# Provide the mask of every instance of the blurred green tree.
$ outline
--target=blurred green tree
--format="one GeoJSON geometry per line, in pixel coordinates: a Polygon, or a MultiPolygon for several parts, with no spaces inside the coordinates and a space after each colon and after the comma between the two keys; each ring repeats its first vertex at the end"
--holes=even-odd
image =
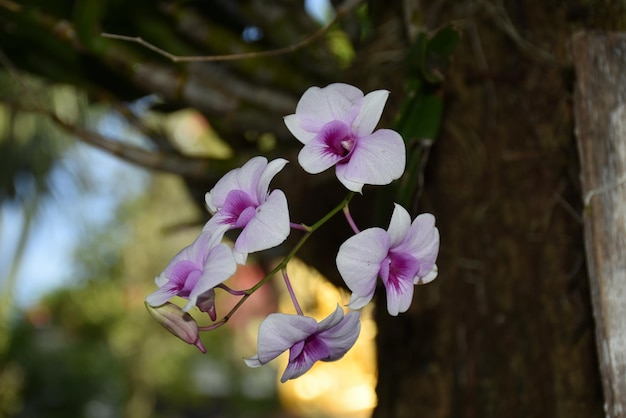
{"type": "Polygon", "coordinates": [[[163,235],[163,229],[183,216],[196,214],[196,208],[184,193],[179,180],[171,178],[156,178],[152,192],[124,205],[110,225],[88,234],[77,256],[77,285],[55,291],[13,321],[10,342],[2,358],[3,369],[20,377],[16,380],[3,379],[3,391],[14,391],[18,393],[12,400],[0,398],[0,413],[7,416],[26,417],[132,417],[221,416],[247,417],[276,416],[279,410],[274,387],[275,375],[272,370],[256,375],[256,394],[255,381],[231,354],[235,351],[229,329],[203,336],[208,352],[204,357],[165,332],[145,311],[143,299],[153,286],[150,279],[162,268],[161,260],[168,257],[197,231],[192,230],[163,235]],[[244,381],[251,387],[244,388],[244,381]]]}

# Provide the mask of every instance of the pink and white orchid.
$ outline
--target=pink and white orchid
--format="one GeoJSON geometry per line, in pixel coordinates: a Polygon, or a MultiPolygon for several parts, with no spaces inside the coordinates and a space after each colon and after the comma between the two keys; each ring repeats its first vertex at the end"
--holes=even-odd
{"type": "Polygon", "coordinates": [[[266,157],[254,157],[240,168],[234,169],[224,175],[205,196],[206,203],[210,212],[214,214],[205,226],[203,230],[210,230],[222,235],[226,230],[240,228],[242,229],[234,245],[234,253],[237,263],[245,264],[248,253],[255,252],[275,247],[283,242],[290,233],[290,224],[287,200],[285,194],[280,190],[275,190],[269,193],[269,184],[272,179],[286,164],[287,160],[278,158],[268,163],[266,157]]]}
{"type": "Polygon", "coordinates": [[[192,244],[184,248],[172,259],[166,268],[154,281],[160,288],[146,297],[146,302],[150,305],[156,307],[164,304],[174,296],[178,296],[189,299],[182,311],[186,312],[198,304],[201,310],[208,312],[214,318],[214,306],[208,306],[207,301],[213,301],[214,297],[213,288],[226,280],[235,273],[237,266],[231,248],[220,242],[222,237],[209,231],[203,231],[192,244]]]}
{"type": "Polygon", "coordinates": [[[396,203],[389,226],[387,231],[377,227],[364,230],[350,238],[341,245],[336,260],[338,269],[347,286],[353,292],[348,307],[358,309],[366,305],[374,295],[378,276],[381,277],[387,293],[387,307],[389,314],[395,316],[408,310],[413,298],[414,285],[428,283],[437,277],[437,268],[435,264],[439,248],[439,232],[435,226],[435,218],[430,214],[421,214],[411,223],[410,214],[401,206],[396,203]]]}
{"type": "Polygon", "coordinates": [[[385,185],[400,177],[405,172],[406,152],[402,137],[395,131],[387,129],[374,130],[380,118],[389,94],[385,89],[371,92],[365,96],[361,90],[348,84],[336,83],[323,88],[313,87],[306,90],[297,105],[295,114],[289,115],[284,118],[286,126],[297,139],[304,144],[298,158],[300,164],[306,172],[313,174],[319,173],[335,165],[337,178],[348,190],[360,193],[364,184],[377,185],[385,185]]]}
{"type": "Polygon", "coordinates": [[[270,314],[260,325],[258,335],[258,352],[254,357],[244,360],[249,367],[259,367],[273,360],[286,350],[290,350],[288,364],[281,378],[281,382],[296,378],[304,374],[318,361],[334,361],[340,359],[355,343],[360,332],[360,313],[356,311],[350,312],[344,316],[343,310],[338,305],[336,310],[329,316],[319,323],[311,317],[278,313],[270,314]]]}

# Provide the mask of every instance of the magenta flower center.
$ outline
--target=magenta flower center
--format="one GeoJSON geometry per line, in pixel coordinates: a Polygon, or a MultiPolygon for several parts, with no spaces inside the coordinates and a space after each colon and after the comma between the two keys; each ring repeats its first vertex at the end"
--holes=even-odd
{"type": "Polygon", "coordinates": [[[316,334],[312,334],[303,341],[299,341],[290,348],[289,361],[291,363],[301,365],[310,361],[315,361],[328,358],[330,354],[329,346],[316,334]]]}
{"type": "Polygon", "coordinates": [[[188,297],[190,293],[196,285],[198,280],[202,274],[202,267],[190,260],[181,260],[172,267],[171,274],[171,279],[169,285],[171,288],[176,290],[176,295],[183,297],[188,297]]]}
{"type": "Polygon", "coordinates": [[[228,193],[224,206],[220,210],[224,218],[224,222],[234,228],[242,228],[246,226],[249,221],[253,218],[256,212],[257,204],[248,194],[241,190],[234,190],[228,193]]]}
{"type": "Polygon", "coordinates": [[[320,133],[321,138],[323,143],[325,143],[327,148],[327,152],[343,157],[348,157],[355,145],[356,139],[347,125],[341,121],[335,120],[325,124],[320,133]]]}
{"type": "Polygon", "coordinates": [[[397,289],[401,288],[400,282],[412,282],[419,269],[420,264],[418,260],[410,254],[402,253],[396,253],[390,250],[388,257],[382,261],[379,274],[385,285],[390,285],[397,289]]]}

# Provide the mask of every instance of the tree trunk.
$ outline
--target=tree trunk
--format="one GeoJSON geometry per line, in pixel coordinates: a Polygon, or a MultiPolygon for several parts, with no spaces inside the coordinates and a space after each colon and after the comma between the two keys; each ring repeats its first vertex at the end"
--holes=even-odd
{"type": "Polygon", "coordinates": [[[550,4],[540,1],[497,3],[467,1],[450,10],[425,7],[428,11],[439,10],[441,23],[460,18],[463,41],[454,54],[455,62],[446,82],[446,115],[443,130],[433,149],[426,174],[426,190],[420,210],[435,213],[441,234],[440,277],[432,284],[418,288],[410,311],[396,318],[388,317],[383,299],[378,299],[379,401],[374,417],[603,417],[603,402],[594,337],[594,328],[583,241],[582,210],[578,160],[573,129],[571,63],[568,59],[568,42],[574,29],[588,24],[593,17],[582,4],[550,4]]]}
{"type": "Polygon", "coordinates": [[[585,209],[585,240],[590,278],[590,284],[596,327],[596,335],[605,400],[605,411],[609,417],[626,417],[626,303],[626,267],[624,259],[626,216],[623,203],[626,199],[626,170],[623,163],[626,159],[626,62],[626,35],[618,33],[594,32],[581,32],[573,38],[573,49],[577,73],[575,104],[577,135],[581,160],[582,181],[585,209]]]}

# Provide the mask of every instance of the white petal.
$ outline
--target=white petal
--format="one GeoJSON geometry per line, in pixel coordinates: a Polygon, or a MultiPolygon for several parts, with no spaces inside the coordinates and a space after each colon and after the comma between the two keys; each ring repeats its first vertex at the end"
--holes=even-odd
{"type": "Polygon", "coordinates": [[[385,129],[381,129],[366,137],[358,138],[349,161],[343,174],[348,181],[374,185],[385,185],[400,177],[404,172],[406,160],[406,152],[404,142],[401,137],[397,132],[385,129]]]}
{"type": "Polygon", "coordinates": [[[416,285],[420,285],[427,284],[433,281],[438,275],[438,269],[437,265],[434,265],[430,272],[429,272],[423,277],[416,276],[414,280],[414,284],[416,285]]]}
{"type": "Polygon", "coordinates": [[[252,196],[256,196],[257,186],[263,172],[267,165],[267,158],[258,156],[251,159],[241,167],[232,170],[225,174],[205,196],[205,201],[210,211],[214,213],[223,206],[230,191],[235,190],[241,190],[252,196]]]}
{"type": "Polygon", "coordinates": [[[254,368],[259,367],[263,365],[264,364],[259,361],[258,355],[256,355],[250,358],[244,358],[244,361],[248,367],[254,368]]]}
{"type": "Polygon", "coordinates": [[[284,192],[277,190],[272,191],[265,202],[257,208],[256,214],[243,229],[236,241],[235,248],[236,252],[249,253],[259,251],[275,247],[283,242],[288,236],[290,232],[288,204],[284,192]]]}
{"type": "Polygon", "coordinates": [[[358,193],[362,193],[362,189],[364,185],[362,182],[357,182],[351,181],[346,179],[345,173],[347,169],[347,164],[338,164],[336,167],[336,175],[339,181],[350,191],[358,193]]]}
{"type": "Polygon", "coordinates": [[[403,241],[396,248],[396,250],[406,252],[411,254],[419,260],[420,268],[417,275],[424,276],[430,272],[437,258],[439,249],[440,239],[438,229],[434,226],[435,222],[434,216],[426,213],[418,216],[413,222],[403,241]]]}
{"type": "Polygon", "coordinates": [[[368,295],[360,296],[353,293],[347,306],[352,309],[360,309],[367,305],[372,299],[375,291],[375,286],[368,295]]]}
{"type": "Polygon", "coordinates": [[[320,332],[319,337],[322,338],[330,350],[330,355],[328,359],[323,359],[323,361],[335,361],[342,357],[355,344],[360,332],[360,312],[350,312],[344,316],[342,314],[342,319],[340,323],[326,331],[320,332]]]}
{"type": "MultiPolygon", "coordinates": [[[[218,200],[215,194],[210,191],[205,194],[205,203],[209,213],[214,214],[217,212],[218,208],[214,202],[218,200]]],[[[225,195],[223,199],[225,200],[225,195]]]]}
{"type": "Polygon", "coordinates": [[[327,145],[318,139],[314,139],[306,144],[299,153],[298,158],[298,162],[305,171],[310,174],[317,174],[322,172],[334,165],[344,157],[334,153],[328,152],[327,145]]]}
{"type": "Polygon", "coordinates": [[[363,99],[361,108],[358,115],[352,125],[352,129],[355,134],[360,137],[370,135],[373,131],[381,117],[385,104],[389,95],[389,91],[385,90],[378,90],[368,93],[363,99]]]}
{"type": "Polygon", "coordinates": [[[169,280],[162,272],[160,275],[155,277],[155,284],[159,287],[161,287],[166,284],[169,280]]]}
{"type": "Polygon", "coordinates": [[[386,231],[380,228],[369,228],[355,235],[347,240],[341,245],[336,258],[336,262],[339,272],[347,286],[351,291],[359,296],[366,296],[372,294],[376,285],[376,281],[380,267],[382,261],[387,257],[389,248],[389,237],[386,231]]]}
{"type": "Polygon", "coordinates": [[[319,323],[318,331],[323,331],[335,326],[341,322],[344,317],[344,313],[342,308],[338,304],[336,309],[327,317],[319,323]]]}
{"type": "Polygon", "coordinates": [[[406,312],[410,306],[413,297],[414,289],[413,283],[409,281],[404,281],[400,280],[398,289],[394,286],[386,286],[387,298],[387,305],[388,313],[393,316],[396,316],[400,313],[406,312]]]}
{"type": "Polygon", "coordinates": [[[286,159],[278,158],[268,163],[266,167],[263,171],[261,176],[259,180],[258,179],[257,194],[260,202],[265,200],[267,193],[269,189],[269,184],[274,177],[281,171],[288,162],[286,159]]]}
{"type": "Polygon", "coordinates": [[[258,360],[261,364],[265,364],[272,360],[285,351],[289,349],[296,343],[304,340],[318,330],[318,323],[313,318],[300,315],[292,315],[277,313],[272,313],[260,325],[258,333],[258,360]]]}
{"type": "Polygon", "coordinates": [[[241,167],[237,172],[237,181],[238,185],[237,189],[241,190],[253,197],[257,196],[258,185],[264,172],[267,168],[268,162],[266,158],[261,156],[257,156],[252,158],[241,167]]]}
{"type": "Polygon", "coordinates": [[[147,296],[145,300],[149,305],[154,307],[161,306],[175,296],[177,292],[173,289],[166,287],[168,286],[163,286],[147,296]]]}
{"type": "Polygon", "coordinates": [[[284,122],[287,127],[294,137],[299,141],[304,144],[308,143],[311,140],[317,135],[317,130],[314,132],[305,131],[301,126],[297,115],[293,114],[284,117],[284,122]]]}
{"type": "Polygon", "coordinates": [[[190,293],[188,302],[182,310],[187,311],[195,305],[198,297],[207,291],[230,278],[235,272],[237,267],[234,258],[231,248],[224,244],[219,244],[210,251],[204,266],[202,274],[195,286],[190,293]]]}
{"type": "Polygon", "coordinates": [[[424,213],[416,217],[411,226],[411,240],[413,244],[418,247],[425,247],[428,243],[434,239],[435,223],[435,218],[432,214],[428,213],[424,213]]]}
{"type": "Polygon", "coordinates": [[[319,132],[324,125],[333,120],[341,120],[350,125],[354,116],[354,112],[355,106],[359,106],[363,96],[362,91],[355,87],[347,84],[335,83],[324,88],[312,87],[305,91],[296,108],[296,113],[300,126],[304,131],[313,132],[319,132]]]}
{"type": "Polygon", "coordinates": [[[162,274],[169,281],[171,278],[172,272],[180,262],[189,261],[198,266],[202,265],[204,258],[204,256],[210,249],[207,244],[212,234],[209,231],[205,232],[203,231],[194,241],[193,243],[179,251],[170,261],[162,274]]]}
{"type": "Polygon", "coordinates": [[[402,241],[411,227],[411,218],[409,214],[404,207],[394,202],[394,209],[389,226],[387,231],[391,239],[390,244],[392,248],[402,241]]]}

